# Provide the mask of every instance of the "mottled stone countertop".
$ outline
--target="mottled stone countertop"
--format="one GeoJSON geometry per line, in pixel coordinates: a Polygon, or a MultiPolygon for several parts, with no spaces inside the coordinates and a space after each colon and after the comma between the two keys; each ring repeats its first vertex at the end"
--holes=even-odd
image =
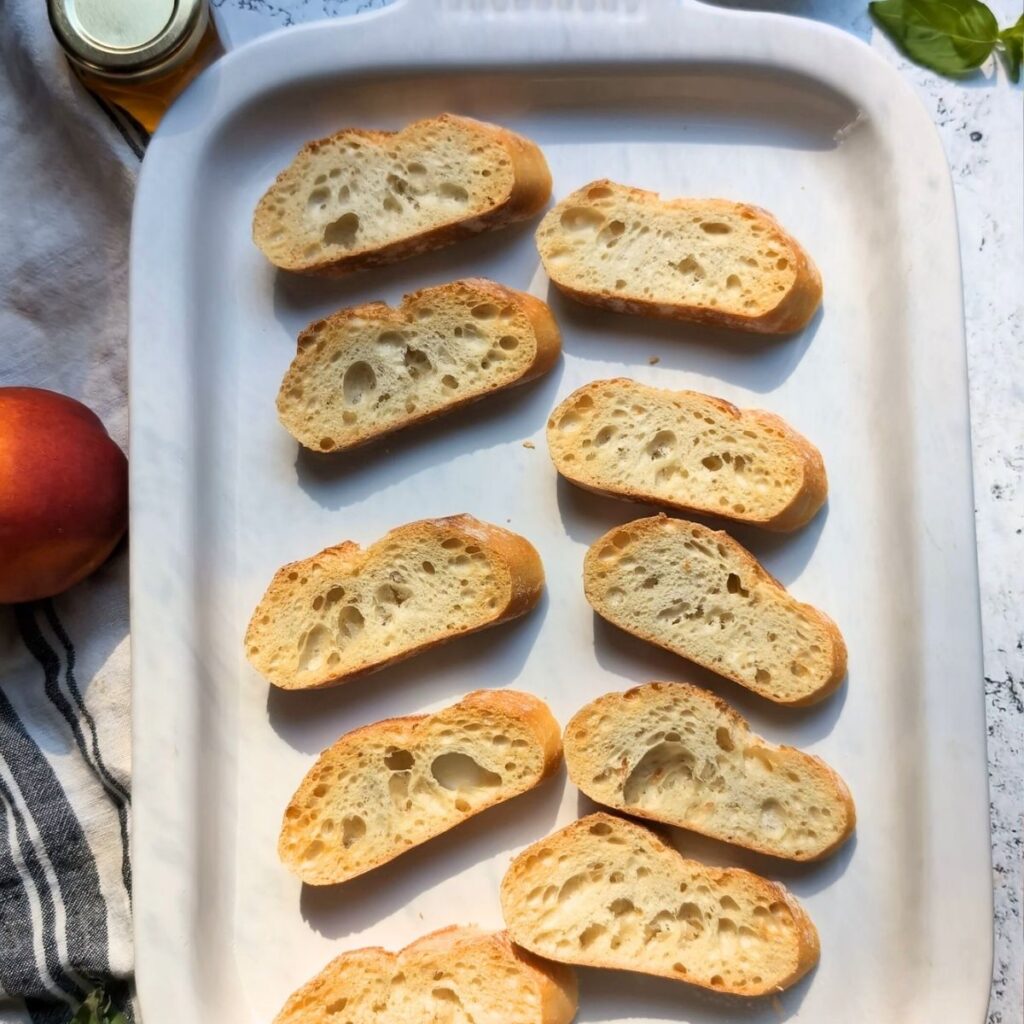
{"type": "MultiPolygon", "coordinates": [[[[984,679],[987,701],[995,908],[995,964],[988,1024],[1019,1024],[1024,1018],[1024,919],[1022,915],[1022,817],[1024,813],[1024,499],[1024,89],[1007,81],[1004,69],[993,64],[963,82],[945,79],[905,61],[871,23],[864,0],[734,0],[725,5],[771,10],[827,21],[869,42],[908,77],[935,120],[952,169],[957,203],[964,279],[974,465],[974,480],[984,636],[984,679]]],[[[275,28],[323,17],[349,14],[384,4],[385,0],[212,0],[223,33],[233,45],[275,28]]],[[[1002,25],[1012,24],[1021,15],[1021,0],[987,0],[1002,25]]]]}

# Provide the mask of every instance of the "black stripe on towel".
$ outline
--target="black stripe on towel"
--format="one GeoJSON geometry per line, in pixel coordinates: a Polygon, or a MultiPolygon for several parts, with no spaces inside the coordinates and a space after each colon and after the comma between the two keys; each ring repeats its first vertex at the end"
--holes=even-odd
{"type": "Polygon", "coordinates": [[[33,1024],[69,1024],[74,1012],[69,1005],[50,1003],[28,998],[24,1003],[33,1024]]]}
{"type": "MultiPolygon", "coordinates": [[[[99,746],[95,722],[83,699],[74,675],[76,660],[75,648],[51,600],[47,599],[41,603],[46,619],[63,647],[65,656],[65,681],[69,692],[89,732],[89,746],[95,771],[105,789],[111,794],[112,798],[116,795],[122,803],[130,803],[129,793],[110,772],[104,764],[99,746]]],[[[84,757],[90,758],[85,748],[85,741],[80,729],[76,727],[76,741],[84,757]]]]}
{"type": "Polygon", "coordinates": [[[106,993],[110,1000],[111,1006],[115,1012],[120,1012],[124,1017],[127,1024],[134,1024],[135,1019],[132,998],[132,987],[130,983],[122,979],[118,979],[107,983],[104,987],[106,993]]]}
{"type": "Polygon", "coordinates": [[[150,138],[149,134],[139,123],[116,107],[108,103],[100,96],[90,90],[86,90],[108,119],[114,126],[137,158],[141,161],[144,156],[150,138]]]}
{"type": "MultiPolygon", "coordinates": [[[[47,971],[58,987],[69,995],[80,997],[84,994],[63,969],[57,952],[55,898],[16,799],[4,780],[0,777],[0,798],[10,809],[21,859],[39,896],[42,924],[42,945],[47,971]]],[[[38,809],[50,794],[51,784],[56,782],[51,769],[22,726],[8,700],[0,690],[0,754],[25,800],[32,799],[38,809]]],[[[38,995],[44,997],[52,991],[37,971],[38,995]]],[[[16,873],[6,880],[23,888],[20,876],[16,873]]],[[[11,858],[15,852],[9,833],[6,837],[11,858]]],[[[31,813],[41,837],[44,832],[35,814],[31,813]]],[[[67,800],[60,789],[61,799],[67,800]]],[[[58,868],[50,859],[56,873],[58,868]]]]}
{"type": "Polygon", "coordinates": [[[43,635],[36,620],[32,605],[16,605],[15,614],[22,640],[43,669],[45,693],[70,728],[77,747],[84,761],[101,782],[117,810],[122,848],[122,879],[130,898],[131,890],[131,875],[127,816],[127,812],[120,785],[114,793],[107,786],[102,775],[92,761],[75,710],[65,696],[59,685],[61,665],[60,659],[43,635]]]}
{"type": "MultiPolygon", "coordinates": [[[[17,717],[11,705],[0,692],[0,751],[26,802],[57,881],[59,893],[51,893],[40,864],[34,877],[43,899],[44,912],[53,913],[53,899],[63,896],[66,920],[65,933],[71,968],[81,974],[100,978],[109,971],[107,915],[94,858],[84,832],[52,767],[17,717]]],[[[56,979],[61,973],[57,959],[53,927],[43,935],[48,966],[56,979]]],[[[49,655],[47,676],[56,669],[57,658],[39,637],[49,655]]],[[[17,618],[21,620],[25,606],[17,606],[17,618]]],[[[29,842],[28,848],[35,862],[34,850],[29,842]]]]}
{"type": "MultiPolygon", "coordinates": [[[[33,927],[29,897],[14,860],[15,837],[10,834],[9,817],[0,807],[0,931],[0,988],[9,993],[41,995],[52,991],[41,975],[36,960],[33,941],[33,927]]],[[[9,799],[5,786],[0,798],[6,804],[9,799]]]]}
{"type": "MultiPolygon", "coordinates": [[[[41,603],[47,620],[64,649],[65,661],[64,680],[78,710],[77,715],[64,698],[55,682],[53,689],[47,684],[46,692],[72,730],[80,754],[103,786],[117,812],[122,852],[122,879],[130,901],[132,889],[128,819],[129,794],[108,770],[102,759],[95,722],[83,699],[74,675],[75,649],[51,601],[47,600],[41,603]],[[89,733],[88,745],[79,721],[83,719],[89,733]]],[[[45,642],[32,615],[31,621],[22,626],[21,616],[19,622],[25,643],[43,665],[42,659],[32,647],[45,642]],[[32,634],[32,626],[38,634],[38,642],[32,634]]],[[[44,670],[49,684],[50,673],[44,663],[44,670]]],[[[18,609],[27,617],[30,613],[25,609],[18,609]]]]}

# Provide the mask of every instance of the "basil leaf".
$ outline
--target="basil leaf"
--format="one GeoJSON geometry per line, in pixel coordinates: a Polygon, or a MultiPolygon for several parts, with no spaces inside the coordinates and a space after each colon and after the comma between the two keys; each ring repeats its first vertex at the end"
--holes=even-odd
{"type": "Polygon", "coordinates": [[[868,4],[870,13],[874,19],[886,33],[893,42],[902,49],[906,30],[904,15],[904,0],[876,0],[868,4]]]}
{"type": "Polygon", "coordinates": [[[113,1013],[109,998],[99,988],[90,993],[81,1004],[72,1018],[71,1024],[126,1024],[126,1019],[121,1012],[113,1013]]]}
{"type": "Polygon", "coordinates": [[[1022,62],[1024,62],[1024,14],[1015,25],[1002,31],[999,35],[1003,57],[1007,64],[1009,77],[1015,83],[1019,83],[1021,76],[1022,62]]]}
{"type": "Polygon", "coordinates": [[[872,15],[895,43],[914,61],[943,74],[961,74],[979,67],[991,54],[999,37],[998,25],[993,14],[981,0],[877,0],[868,6],[872,15]]]}
{"type": "Polygon", "coordinates": [[[72,1018],[71,1024],[102,1024],[98,1004],[97,993],[91,993],[83,1002],[79,1007],[72,1018]]]}

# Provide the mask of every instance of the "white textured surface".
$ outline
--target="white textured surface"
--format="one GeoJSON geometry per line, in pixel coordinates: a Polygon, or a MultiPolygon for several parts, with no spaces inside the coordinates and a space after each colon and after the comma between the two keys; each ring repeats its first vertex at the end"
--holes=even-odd
{"type": "MultiPolygon", "coordinates": [[[[1024,269],[1024,185],[1021,88],[1010,85],[1000,67],[961,83],[941,78],[902,59],[872,25],[863,0],[784,0],[775,4],[729,4],[778,10],[828,21],[867,40],[903,71],[935,118],[952,168],[960,224],[971,393],[975,488],[983,615],[996,901],[996,946],[990,1024],[1015,1024],[1024,1017],[1021,980],[1024,975],[1021,906],[1021,812],[1024,796],[1020,767],[1024,752],[1024,627],[1021,620],[1024,511],[1024,318],[1021,300],[1024,269]]],[[[234,43],[297,22],[384,5],[376,0],[214,0],[221,26],[234,43]]],[[[1002,25],[1018,18],[1021,6],[1012,0],[989,0],[1002,25]]],[[[980,680],[964,680],[964,685],[983,685],[980,680]]]]}

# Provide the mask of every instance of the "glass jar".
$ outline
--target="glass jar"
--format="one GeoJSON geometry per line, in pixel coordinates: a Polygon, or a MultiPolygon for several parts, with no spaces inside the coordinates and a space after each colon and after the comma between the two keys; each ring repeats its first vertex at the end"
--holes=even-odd
{"type": "Polygon", "coordinates": [[[125,110],[151,132],[179,93],[209,64],[223,52],[206,0],[48,0],[49,19],[67,58],[86,87],[125,110]]]}

